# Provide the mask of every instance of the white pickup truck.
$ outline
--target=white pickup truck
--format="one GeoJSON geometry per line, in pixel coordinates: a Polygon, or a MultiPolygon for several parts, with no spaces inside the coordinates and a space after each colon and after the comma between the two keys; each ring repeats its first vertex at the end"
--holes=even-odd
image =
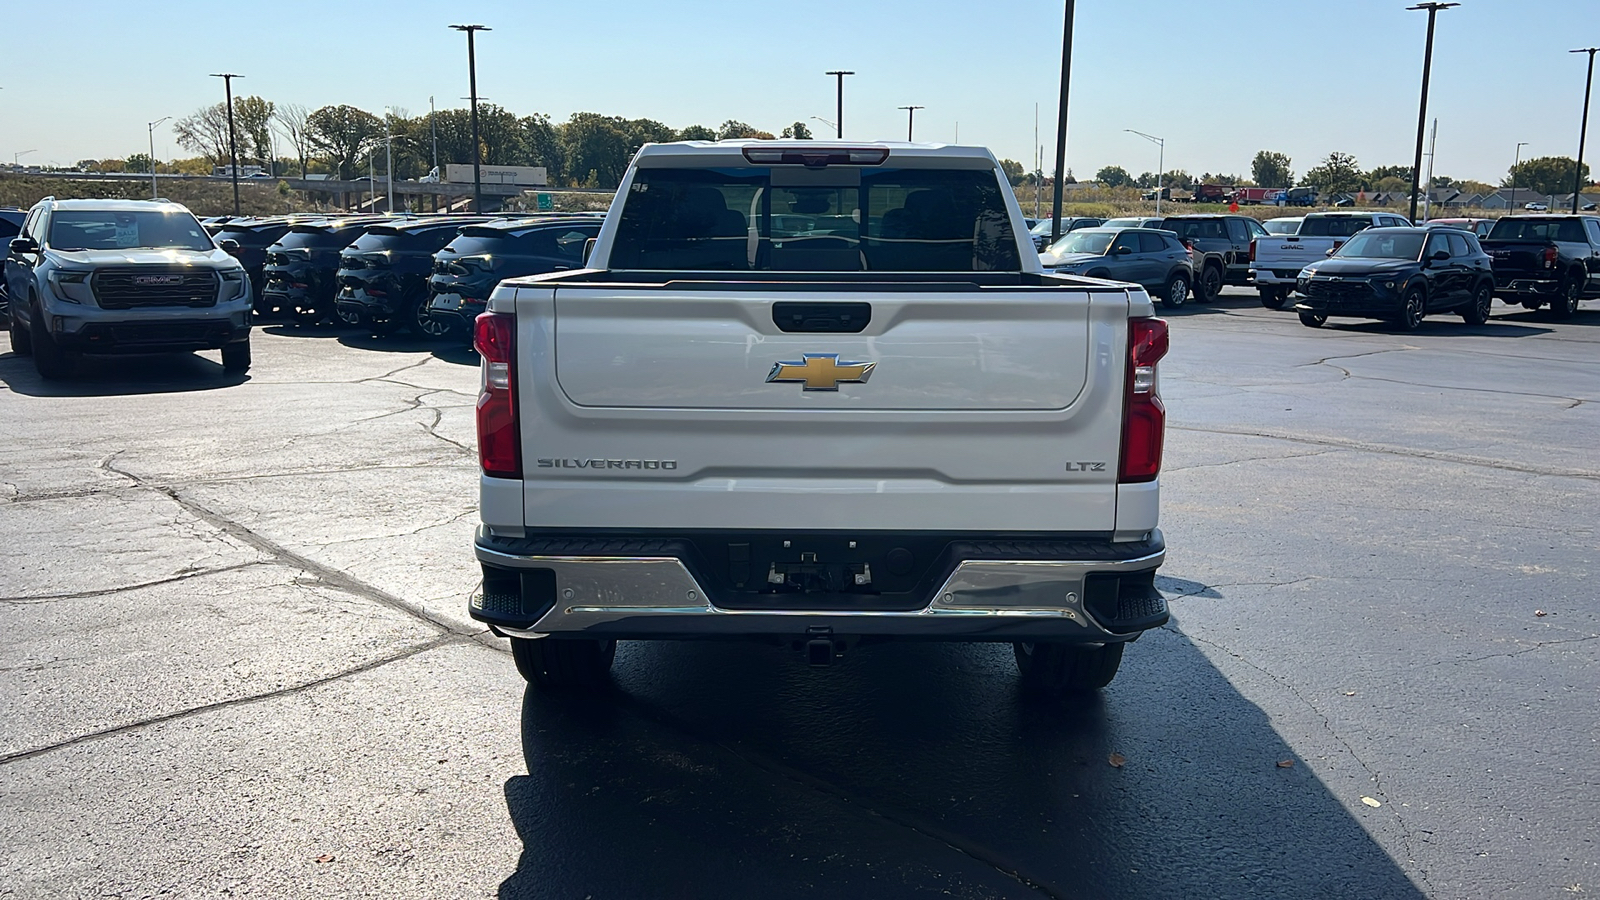
{"type": "Polygon", "coordinates": [[[474,545],[484,578],[469,613],[510,640],[519,672],[539,687],[572,688],[604,684],[618,640],[748,637],[789,645],[822,666],[860,641],[904,639],[1011,642],[1025,684],[1049,692],[1098,689],[1114,677],[1125,643],[1168,620],[1167,605],[1153,582],[1165,550],[1157,519],[1164,416],[1156,373],[1168,336],[1145,291],[1132,285],[1043,273],[1004,173],[984,148],[887,143],[725,141],[646,145],[632,161],[583,269],[502,282],[475,326],[483,380],[478,406],[481,524],[474,545]]]}
{"type": "Polygon", "coordinates": [[[1281,309],[1295,287],[1300,271],[1306,266],[1324,259],[1352,235],[1370,227],[1411,226],[1412,222],[1397,214],[1366,211],[1332,211],[1307,214],[1294,235],[1272,235],[1255,239],[1250,246],[1249,277],[1257,287],[1263,305],[1272,309],[1281,309]]]}

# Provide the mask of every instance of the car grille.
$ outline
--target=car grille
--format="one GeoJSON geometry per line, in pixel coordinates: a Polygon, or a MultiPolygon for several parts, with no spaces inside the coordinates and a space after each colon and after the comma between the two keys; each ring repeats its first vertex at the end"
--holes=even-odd
{"type": "Polygon", "coordinates": [[[1315,299],[1327,301],[1330,305],[1364,305],[1372,302],[1374,296],[1369,284],[1362,281],[1325,281],[1311,280],[1302,292],[1307,296],[1315,299]]]}
{"type": "Polygon", "coordinates": [[[137,345],[202,343],[215,344],[224,341],[228,336],[231,327],[228,322],[129,323],[93,324],[84,329],[91,344],[137,345]]]}
{"type": "Polygon", "coordinates": [[[141,267],[104,269],[93,274],[92,285],[97,304],[104,309],[183,306],[197,308],[214,306],[218,295],[218,278],[214,271],[204,270],[141,267]]]}

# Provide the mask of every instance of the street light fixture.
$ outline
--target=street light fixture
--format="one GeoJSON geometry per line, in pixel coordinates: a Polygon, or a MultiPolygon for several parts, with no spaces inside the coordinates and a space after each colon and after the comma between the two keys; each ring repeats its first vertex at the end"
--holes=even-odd
{"type": "Polygon", "coordinates": [[[239,189],[239,168],[236,144],[235,126],[231,88],[232,79],[245,76],[229,73],[214,73],[209,77],[218,77],[224,79],[227,101],[227,108],[229,132],[229,144],[234,200],[234,215],[238,217],[241,213],[239,189]]]}
{"type": "Polygon", "coordinates": [[[469,78],[471,109],[471,122],[473,149],[474,193],[474,212],[482,213],[481,170],[481,150],[479,142],[478,100],[476,86],[475,63],[475,44],[474,37],[476,32],[493,30],[487,26],[474,24],[467,25],[449,25],[451,29],[463,32],[467,35],[469,59],[469,78]]]}
{"type": "Polygon", "coordinates": [[[156,163],[154,155],[153,132],[155,127],[172,118],[168,116],[147,124],[147,128],[149,139],[150,155],[150,170],[152,189],[152,200],[157,199],[159,195],[157,186],[156,173],[156,163]]]}
{"type": "Polygon", "coordinates": [[[908,111],[908,129],[907,142],[913,142],[914,112],[919,109],[924,109],[924,106],[918,106],[913,105],[909,106],[896,107],[908,111]]]}
{"type": "Polygon", "coordinates": [[[1069,92],[1075,11],[1075,0],[1066,0],[1065,4],[1057,131],[1051,243],[1059,240],[1061,233],[1061,220],[1065,174],[1065,163],[1069,92]]]}
{"type": "Polygon", "coordinates": [[[1419,111],[1412,180],[1409,219],[1414,222],[1416,218],[1420,174],[1426,119],[1426,113],[1435,27],[1435,19],[1438,11],[1461,5],[1454,2],[1425,2],[1408,8],[1408,10],[1426,10],[1428,14],[1428,24],[1419,105],[1419,111]]]}
{"type": "Polygon", "coordinates": [[[1572,53],[1588,53],[1588,68],[1578,154],[1575,167],[1572,211],[1575,215],[1580,211],[1581,191],[1583,183],[1582,172],[1588,116],[1594,69],[1595,54],[1600,51],[1600,47],[1591,47],[1568,51],[1572,53]]]}
{"type": "Polygon", "coordinates": [[[21,155],[25,155],[37,152],[36,149],[27,150],[13,153],[13,167],[16,168],[20,166],[19,161],[21,155]]]}
{"type": "Polygon", "coordinates": [[[819,116],[810,116],[809,118],[823,123],[831,128],[838,128],[835,122],[819,116]]]}
{"type": "Polygon", "coordinates": [[[1511,190],[1507,208],[1508,212],[1515,210],[1516,170],[1520,163],[1520,150],[1522,146],[1526,146],[1530,142],[1517,142],[1516,147],[1516,152],[1514,158],[1514,164],[1510,173],[1511,183],[1511,190]]]}
{"type": "Polygon", "coordinates": [[[1160,215],[1162,197],[1164,190],[1164,139],[1131,129],[1124,129],[1124,131],[1135,134],[1159,146],[1157,180],[1155,196],[1156,200],[1156,215],[1160,215]]]}
{"type": "Polygon", "coordinates": [[[831,76],[835,76],[837,80],[837,94],[836,117],[835,125],[837,138],[842,140],[842,94],[844,77],[857,74],[853,71],[841,70],[835,70],[824,73],[831,76]]]}

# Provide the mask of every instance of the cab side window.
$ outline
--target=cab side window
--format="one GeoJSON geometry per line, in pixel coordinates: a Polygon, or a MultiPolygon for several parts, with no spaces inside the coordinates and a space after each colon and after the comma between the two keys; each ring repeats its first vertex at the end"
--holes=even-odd
{"type": "Polygon", "coordinates": [[[1125,247],[1134,252],[1140,252],[1140,244],[1137,232],[1123,232],[1118,235],[1111,248],[1110,252],[1114,254],[1120,249],[1125,247]]]}
{"type": "Polygon", "coordinates": [[[1249,232],[1251,237],[1256,238],[1266,237],[1269,233],[1259,222],[1253,219],[1247,219],[1245,223],[1249,232]]]}
{"type": "Polygon", "coordinates": [[[1600,246],[1600,219],[1585,219],[1584,224],[1591,243],[1600,246]]]}
{"type": "Polygon", "coordinates": [[[1238,244],[1248,243],[1249,237],[1249,232],[1241,219],[1231,218],[1226,220],[1228,235],[1231,241],[1238,244]]]}

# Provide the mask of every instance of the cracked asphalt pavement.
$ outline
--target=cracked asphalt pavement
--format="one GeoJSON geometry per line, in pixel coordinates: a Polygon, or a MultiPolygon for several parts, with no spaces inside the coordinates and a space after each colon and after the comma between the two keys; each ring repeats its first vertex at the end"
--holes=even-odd
{"type": "Polygon", "coordinates": [[[1600,303],[1564,324],[1501,306],[1482,328],[1440,315],[1409,336],[1358,322],[1313,330],[1231,288],[1218,303],[1176,310],[1162,384],[1170,412],[1163,517],[1171,554],[1160,579],[1175,618],[1130,647],[1118,679],[1098,698],[1052,706],[1018,695],[1009,647],[921,644],[859,647],[830,669],[810,669],[788,651],[748,644],[623,644],[609,695],[549,698],[523,689],[503,645],[464,614],[473,590],[475,359],[455,349],[322,330],[260,329],[250,377],[225,377],[213,354],[87,361],[72,383],[43,384],[23,357],[0,357],[0,897],[554,897],[1540,898],[1600,893],[1600,607],[1595,590],[1600,457],[1600,303]]]}

